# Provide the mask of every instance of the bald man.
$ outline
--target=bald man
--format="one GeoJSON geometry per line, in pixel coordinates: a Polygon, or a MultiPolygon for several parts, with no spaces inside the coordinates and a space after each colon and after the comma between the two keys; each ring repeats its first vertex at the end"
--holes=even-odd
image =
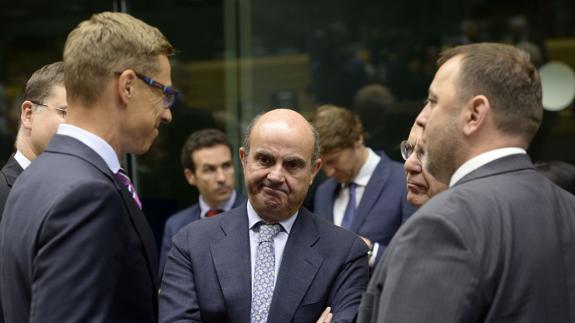
{"type": "Polygon", "coordinates": [[[332,322],[351,322],[356,315],[361,294],[368,282],[367,246],[360,237],[314,215],[301,206],[312,181],[320,167],[317,134],[311,125],[294,110],[276,109],[256,117],[249,126],[239,153],[244,171],[248,197],[247,204],[214,217],[192,223],[176,235],[165,267],[160,296],[160,322],[314,322],[326,307],[331,307],[332,322]]]}

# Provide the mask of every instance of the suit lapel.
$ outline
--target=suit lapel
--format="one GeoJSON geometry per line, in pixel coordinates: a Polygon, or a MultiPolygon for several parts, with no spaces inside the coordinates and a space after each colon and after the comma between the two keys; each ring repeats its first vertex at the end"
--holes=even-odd
{"type": "Polygon", "coordinates": [[[14,155],[12,155],[2,169],[2,173],[5,175],[6,181],[9,187],[12,187],[14,183],[18,176],[22,173],[23,169],[14,157],[14,155]]]}
{"type": "Polygon", "coordinates": [[[327,184],[327,193],[326,198],[329,200],[324,203],[318,203],[318,204],[327,208],[326,210],[314,210],[314,214],[323,216],[327,220],[333,223],[334,221],[333,208],[334,202],[341,189],[341,185],[333,179],[329,179],[327,184]]]}
{"type": "Polygon", "coordinates": [[[155,243],[155,238],[143,213],[138,207],[131,194],[122,184],[115,181],[116,187],[121,193],[125,208],[127,209],[130,220],[143,246],[144,253],[148,267],[150,278],[153,282],[154,289],[158,291],[159,285],[157,271],[158,266],[157,251],[155,243]]]}
{"type": "Polygon", "coordinates": [[[386,161],[387,157],[381,155],[381,159],[371,176],[370,180],[366,186],[360,202],[356,210],[350,229],[353,232],[357,232],[368,216],[371,210],[376,203],[384,187],[384,183],[387,177],[388,169],[386,161]]]}
{"type": "Polygon", "coordinates": [[[157,275],[158,262],[154,236],[142,212],[138,207],[131,195],[124,186],[116,178],[100,155],[86,145],[76,139],[69,136],[55,134],[45,151],[55,152],[61,154],[73,155],[96,167],[103,175],[113,182],[122,197],[125,207],[136,232],[142,243],[149,272],[155,291],[159,287],[157,275]]]}
{"type": "Polygon", "coordinates": [[[221,216],[220,226],[223,233],[223,237],[210,245],[210,249],[216,272],[228,311],[228,315],[236,321],[241,322],[250,322],[251,296],[251,269],[250,254],[249,233],[247,212],[246,205],[232,210],[221,216]]]}
{"type": "Polygon", "coordinates": [[[313,215],[302,207],[290,233],[282,258],[282,262],[279,271],[268,317],[268,322],[288,322],[292,320],[294,314],[315,277],[323,261],[323,257],[316,252],[313,248],[314,244],[320,239],[316,225],[312,218],[313,215]]]}

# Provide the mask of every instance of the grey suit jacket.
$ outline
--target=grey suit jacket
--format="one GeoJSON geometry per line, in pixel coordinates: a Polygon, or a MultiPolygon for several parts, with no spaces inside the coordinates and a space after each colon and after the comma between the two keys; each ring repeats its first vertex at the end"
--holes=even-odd
{"type": "Polygon", "coordinates": [[[54,323],[71,322],[151,322],[157,322],[157,257],[154,238],[144,216],[124,186],[117,181],[102,158],[87,146],[72,137],[55,135],[44,152],[18,178],[6,203],[5,215],[0,225],[0,282],[1,286],[0,295],[3,304],[7,323],[32,322],[54,323]]]}
{"type": "MultiPolygon", "coordinates": [[[[214,217],[194,222],[176,234],[164,271],[160,296],[160,322],[197,322],[212,323],[236,322],[249,323],[251,304],[251,268],[247,210],[245,205],[214,217]]],[[[292,228],[284,251],[268,316],[268,322],[315,322],[327,305],[332,307],[335,315],[332,322],[351,322],[357,313],[360,298],[368,283],[367,245],[356,235],[336,226],[314,215],[302,207],[292,228]]]]}
{"type": "Polygon", "coordinates": [[[534,322],[557,323],[575,322],[575,197],[536,173],[528,156],[520,154],[501,158],[483,166],[464,177],[451,188],[430,200],[402,226],[392,241],[376,270],[361,304],[358,322],[440,322],[444,323],[505,322],[523,323],[534,322]]]}

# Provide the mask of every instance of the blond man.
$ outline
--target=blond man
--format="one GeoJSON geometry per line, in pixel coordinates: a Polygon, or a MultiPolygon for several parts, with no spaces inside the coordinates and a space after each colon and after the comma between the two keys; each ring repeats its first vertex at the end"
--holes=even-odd
{"type": "Polygon", "coordinates": [[[171,87],[169,56],[174,50],[159,30],[127,14],[106,12],[94,15],[88,20],[80,23],[68,36],[64,50],[65,82],[69,107],[66,124],[61,124],[45,151],[18,179],[8,199],[0,230],[2,237],[0,244],[0,271],[1,297],[7,322],[157,322],[157,259],[154,238],[141,210],[141,203],[129,178],[121,172],[119,160],[127,153],[141,154],[147,151],[158,134],[160,124],[171,122],[170,108],[176,93],[171,87]]]}

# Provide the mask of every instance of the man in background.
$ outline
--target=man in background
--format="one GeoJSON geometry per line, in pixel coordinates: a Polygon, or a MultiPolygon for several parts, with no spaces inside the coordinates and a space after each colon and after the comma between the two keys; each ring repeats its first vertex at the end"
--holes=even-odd
{"type": "Polygon", "coordinates": [[[461,46],[445,51],[439,59],[439,68],[429,88],[428,101],[417,121],[423,126],[423,166],[440,182],[449,183],[449,188],[426,202],[396,234],[371,279],[369,288],[362,299],[358,322],[513,322],[517,323],[538,322],[554,323],[575,321],[575,197],[537,173],[526,151],[540,124],[543,115],[541,85],[537,70],[523,51],[508,45],[488,43],[461,46]]]}
{"type": "Polygon", "coordinates": [[[364,145],[363,127],[358,117],[352,112],[346,109],[330,105],[320,106],[312,118],[312,124],[318,130],[323,172],[330,178],[319,186],[315,194],[314,213],[361,236],[371,249],[370,265],[373,266],[399,227],[415,209],[407,203],[406,180],[401,164],[391,160],[383,151],[377,153],[364,145]]]}
{"type": "Polygon", "coordinates": [[[232,157],[232,146],[224,133],[216,129],[205,129],[194,132],[190,135],[182,148],[181,155],[181,162],[184,168],[184,175],[188,183],[197,188],[200,193],[199,202],[171,216],[166,222],[164,230],[160,260],[160,272],[162,272],[165,264],[167,255],[172,245],[172,238],[181,228],[194,221],[213,216],[241,205],[245,202],[245,197],[235,190],[235,172],[232,157]]]}
{"type": "Polygon", "coordinates": [[[61,124],[44,152],[20,176],[11,191],[0,227],[0,270],[1,296],[6,323],[27,322],[59,323],[64,322],[130,322],[153,323],[157,321],[158,267],[155,239],[142,211],[140,200],[128,176],[122,172],[119,161],[128,153],[141,154],[146,152],[158,135],[160,125],[171,121],[170,108],[177,93],[171,86],[169,56],[174,50],[159,30],[127,14],[104,12],[82,22],[69,34],[64,47],[65,85],[67,92],[68,112],[65,124],[61,124]]]}
{"type": "Polygon", "coordinates": [[[67,112],[66,93],[64,85],[64,71],[63,62],[57,62],[45,66],[34,72],[26,84],[23,103],[21,105],[20,123],[15,145],[16,151],[9,159],[0,172],[0,222],[8,194],[17,177],[35,159],[41,154],[56,131],[59,124],[63,122],[67,112]]]}

